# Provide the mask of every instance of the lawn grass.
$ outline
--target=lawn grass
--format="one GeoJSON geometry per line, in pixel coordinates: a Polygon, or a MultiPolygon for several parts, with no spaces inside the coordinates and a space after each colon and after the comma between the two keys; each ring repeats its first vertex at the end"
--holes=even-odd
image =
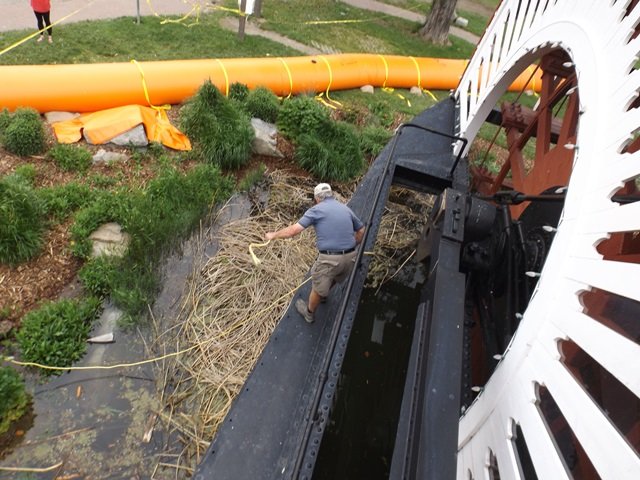
{"type": "MultiPolygon", "coordinates": [[[[143,17],[141,23],[137,25],[134,17],[123,17],[112,20],[84,21],[56,26],[55,44],[39,43],[32,39],[0,56],[0,63],[5,65],[106,63],[117,62],[169,60],[184,59],[289,56],[301,55],[298,51],[265,38],[247,36],[241,42],[235,33],[221,28],[218,23],[224,14],[219,12],[200,15],[198,22],[189,27],[182,23],[162,24],[163,17],[143,17]]],[[[0,50],[29,35],[31,30],[0,32],[0,50]]]]}
{"type": "MultiPolygon", "coordinates": [[[[418,36],[419,23],[355,8],[343,3],[330,0],[315,0],[312,7],[306,0],[272,0],[263,4],[261,29],[271,30],[303,43],[310,44],[326,52],[357,53],[374,53],[443,58],[470,58],[475,46],[465,41],[451,36],[451,46],[438,46],[427,43],[418,36]]],[[[229,6],[234,2],[228,0],[229,6]]]]}

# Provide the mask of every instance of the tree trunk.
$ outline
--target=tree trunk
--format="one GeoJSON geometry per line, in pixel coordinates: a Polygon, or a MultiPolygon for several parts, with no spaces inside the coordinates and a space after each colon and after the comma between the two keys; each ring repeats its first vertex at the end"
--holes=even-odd
{"type": "Polygon", "coordinates": [[[419,32],[422,38],[433,43],[441,45],[445,45],[449,43],[449,30],[456,5],[458,0],[433,0],[430,14],[427,17],[425,23],[421,28],[419,32]]]}

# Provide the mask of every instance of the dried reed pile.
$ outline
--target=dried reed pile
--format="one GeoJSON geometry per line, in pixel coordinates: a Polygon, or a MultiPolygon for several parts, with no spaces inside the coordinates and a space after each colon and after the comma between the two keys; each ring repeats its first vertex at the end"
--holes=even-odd
{"type": "Polygon", "coordinates": [[[177,348],[197,347],[164,367],[167,383],[164,387],[165,420],[186,446],[177,463],[192,469],[200,460],[219,424],[225,417],[234,398],[242,386],[278,321],[286,310],[296,289],[301,285],[316,255],[313,232],[304,232],[296,238],[272,241],[267,246],[253,249],[262,262],[259,266],[253,264],[248,245],[264,243],[264,234],[288,225],[298,219],[311,204],[312,181],[273,172],[270,176],[270,190],[268,206],[249,217],[222,226],[217,233],[218,250],[196,274],[189,285],[190,291],[184,303],[180,324],[164,334],[164,338],[178,338],[177,348]]]}
{"type": "Polygon", "coordinates": [[[414,255],[418,239],[423,228],[427,223],[429,213],[433,204],[433,199],[431,195],[422,194],[403,188],[393,186],[391,190],[383,215],[373,251],[373,257],[369,269],[366,286],[370,288],[378,288],[393,278],[414,255]]]}

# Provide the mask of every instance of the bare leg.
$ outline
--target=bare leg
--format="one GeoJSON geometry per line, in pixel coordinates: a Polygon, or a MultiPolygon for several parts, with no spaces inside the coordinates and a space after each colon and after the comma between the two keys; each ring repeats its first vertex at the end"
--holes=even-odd
{"type": "Polygon", "coordinates": [[[322,298],[316,291],[312,289],[309,297],[308,306],[309,311],[314,312],[318,306],[322,299],[322,298]]]}

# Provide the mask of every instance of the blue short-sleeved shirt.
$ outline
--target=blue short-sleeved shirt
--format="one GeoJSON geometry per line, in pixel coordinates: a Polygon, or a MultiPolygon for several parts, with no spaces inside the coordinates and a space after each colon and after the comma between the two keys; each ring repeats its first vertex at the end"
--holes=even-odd
{"type": "Polygon", "coordinates": [[[350,208],[333,198],[329,197],[307,210],[303,216],[298,222],[302,227],[306,228],[310,226],[314,226],[316,233],[316,242],[318,250],[345,250],[354,248],[356,244],[354,233],[364,226],[363,222],[354,214],[350,208]]]}

